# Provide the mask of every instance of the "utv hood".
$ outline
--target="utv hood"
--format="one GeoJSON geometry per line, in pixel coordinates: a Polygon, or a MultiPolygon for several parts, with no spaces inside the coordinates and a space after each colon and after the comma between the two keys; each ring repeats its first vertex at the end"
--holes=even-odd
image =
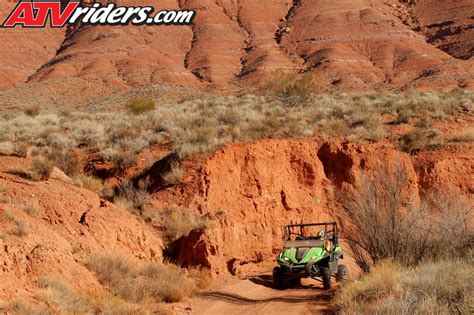
{"type": "Polygon", "coordinates": [[[277,256],[277,261],[282,264],[305,264],[309,262],[316,262],[326,257],[327,253],[324,247],[324,242],[319,240],[309,240],[305,241],[290,241],[286,242],[284,246],[284,250],[277,256]]]}

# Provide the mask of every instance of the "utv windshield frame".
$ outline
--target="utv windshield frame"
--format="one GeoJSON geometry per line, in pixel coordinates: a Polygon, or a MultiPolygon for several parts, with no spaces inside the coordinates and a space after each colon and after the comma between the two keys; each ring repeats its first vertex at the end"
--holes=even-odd
{"type": "MultiPolygon", "coordinates": [[[[296,224],[292,224],[285,226],[284,231],[284,242],[292,241],[290,236],[295,235],[303,238],[299,240],[295,240],[296,242],[300,241],[311,240],[315,240],[317,235],[307,236],[303,235],[304,231],[304,228],[309,227],[324,227],[325,239],[331,240],[334,244],[338,244],[338,227],[336,222],[326,222],[322,223],[318,223],[296,224]],[[299,233],[292,231],[294,229],[299,229],[299,233]]],[[[323,230],[322,228],[319,230],[323,230]]]]}

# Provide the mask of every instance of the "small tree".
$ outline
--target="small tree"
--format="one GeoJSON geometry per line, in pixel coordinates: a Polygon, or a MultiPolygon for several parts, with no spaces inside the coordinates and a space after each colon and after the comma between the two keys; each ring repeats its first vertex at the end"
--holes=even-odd
{"type": "Polygon", "coordinates": [[[407,195],[408,177],[405,169],[400,162],[393,163],[393,172],[378,166],[374,177],[362,176],[356,183],[354,189],[340,191],[339,197],[343,210],[341,221],[345,223],[345,236],[359,266],[364,270],[368,270],[373,263],[386,258],[393,258],[408,264],[416,263],[422,259],[429,245],[429,236],[432,228],[427,220],[427,207],[423,204],[419,205],[414,202],[414,196],[407,195]]]}

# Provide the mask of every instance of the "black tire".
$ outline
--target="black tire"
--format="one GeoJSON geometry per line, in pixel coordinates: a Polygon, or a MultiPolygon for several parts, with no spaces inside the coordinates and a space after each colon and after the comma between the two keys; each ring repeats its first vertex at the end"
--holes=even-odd
{"type": "Polygon", "coordinates": [[[301,286],[301,278],[294,278],[292,279],[291,280],[291,284],[294,288],[295,287],[301,286]]]}
{"type": "Polygon", "coordinates": [[[347,267],[344,265],[338,265],[338,269],[336,275],[336,281],[339,282],[344,282],[349,280],[349,275],[347,267]]]}
{"type": "Polygon", "coordinates": [[[331,287],[331,273],[329,268],[327,267],[322,267],[321,269],[320,267],[321,278],[322,276],[323,288],[326,289],[330,289],[331,287]]]}
{"type": "Polygon", "coordinates": [[[275,267],[273,270],[273,284],[276,289],[284,289],[285,285],[284,279],[284,275],[283,271],[281,267],[275,267]]]}

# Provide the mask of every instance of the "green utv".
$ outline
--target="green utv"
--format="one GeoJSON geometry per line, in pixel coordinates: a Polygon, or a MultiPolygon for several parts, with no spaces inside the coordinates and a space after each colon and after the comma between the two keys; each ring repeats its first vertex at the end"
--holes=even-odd
{"type": "Polygon", "coordinates": [[[331,288],[331,276],[334,275],[337,281],[344,281],[348,279],[348,271],[345,265],[338,264],[339,259],[343,259],[343,251],[339,245],[337,224],[333,222],[325,223],[295,224],[286,226],[284,230],[284,239],[283,250],[277,257],[278,266],[273,269],[273,279],[275,287],[282,289],[289,286],[295,286],[300,284],[302,278],[322,278],[323,288],[327,289],[331,288]]]}

